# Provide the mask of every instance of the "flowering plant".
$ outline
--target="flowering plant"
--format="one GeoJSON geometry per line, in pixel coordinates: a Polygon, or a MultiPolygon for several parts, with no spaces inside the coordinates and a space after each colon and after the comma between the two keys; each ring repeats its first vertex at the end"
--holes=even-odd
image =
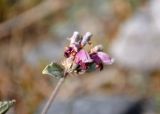
{"type": "Polygon", "coordinates": [[[85,32],[87,33],[83,36],[80,35],[79,32],[75,31],[71,37],[67,39],[70,41],[69,46],[65,47],[64,54],[65,58],[61,65],[53,62],[45,67],[45,68],[42,73],[44,74],[48,74],[55,77],[60,78],[64,77],[64,72],[68,74],[71,73],[76,73],[80,74],[81,73],[90,72],[96,70],[103,70],[103,66],[112,64],[114,61],[114,59],[104,52],[103,51],[103,46],[101,45],[97,45],[93,47],[92,44],[91,40],[92,34],[89,32],[85,32]],[[86,45],[90,45],[90,47],[91,47],[89,51],[86,51],[85,48],[86,45]]]}
{"type": "Polygon", "coordinates": [[[103,46],[101,45],[97,45],[93,47],[91,47],[89,51],[86,51],[85,48],[86,45],[92,45],[91,39],[92,35],[90,32],[87,32],[83,37],[78,33],[80,32],[75,31],[71,37],[67,39],[70,41],[69,45],[65,48],[64,53],[65,58],[61,65],[54,62],[46,66],[42,72],[43,74],[47,74],[60,79],[57,85],[51,95],[49,99],[42,112],[42,114],[46,114],[50,106],[52,101],[53,101],[66,77],[69,75],[67,74],[75,73],[79,74],[82,73],[89,72],[97,70],[102,70],[104,64],[109,65],[113,63],[114,61],[109,55],[104,52],[103,51],[103,46]]]}

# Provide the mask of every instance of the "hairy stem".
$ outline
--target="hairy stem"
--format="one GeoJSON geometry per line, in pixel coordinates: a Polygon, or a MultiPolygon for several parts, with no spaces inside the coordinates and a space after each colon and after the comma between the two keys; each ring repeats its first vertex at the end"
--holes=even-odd
{"type": "Polygon", "coordinates": [[[48,101],[43,109],[41,114],[47,114],[48,111],[51,105],[54,100],[60,89],[60,88],[64,82],[66,77],[66,76],[62,78],[58,81],[58,82],[50,97],[48,101]]]}

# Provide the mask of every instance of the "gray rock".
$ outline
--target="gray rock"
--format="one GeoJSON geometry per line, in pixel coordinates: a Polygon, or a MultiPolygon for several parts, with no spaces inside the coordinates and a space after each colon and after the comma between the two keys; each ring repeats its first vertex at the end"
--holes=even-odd
{"type": "MultiPolygon", "coordinates": [[[[72,110],[70,109],[72,109],[72,105],[71,102],[64,101],[66,102],[62,101],[57,101],[53,103],[52,104],[47,113],[48,114],[71,114],[72,110]]],[[[45,104],[41,105],[36,114],[40,114],[40,113],[42,110],[44,106],[44,105],[45,104]]]]}
{"type": "Polygon", "coordinates": [[[50,108],[50,111],[49,109],[48,114],[72,114],[70,113],[71,111],[71,106],[70,102],[58,102],[54,104],[53,103],[51,107],[52,107],[54,108],[50,108]]]}
{"type": "MultiPolygon", "coordinates": [[[[153,112],[149,114],[155,114],[153,110],[152,111],[153,107],[150,104],[150,103],[142,99],[143,100],[138,100],[134,98],[123,96],[87,96],[89,97],[85,97],[77,98],[71,101],[64,101],[58,102],[58,101],[52,104],[47,114],[146,114],[149,112],[153,112]]],[[[40,111],[41,110],[37,111],[40,112],[40,111]]],[[[41,107],[40,109],[42,109],[41,107]]]]}
{"type": "Polygon", "coordinates": [[[91,98],[87,97],[89,98],[83,98],[76,101],[75,102],[73,105],[73,109],[72,114],[120,114],[124,112],[131,104],[131,99],[129,99],[121,97],[100,97],[96,98],[92,97],[91,98]]]}
{"type": "Polygon", "coordinates": [[[160,4],[158,0],[151,0],[149,5],[142,8],[132,17],[120,27],[120,30],[115,41],[113,43],[111,47],[111,51],[117,63],[126,68],[131,68],[142,71],[149,71],[156,70],[160,69],[160,43],[160,24],[156,23],[160,23],[159,16],[160,18],[159,12],[156,11],[160,11],[160,7],[156,4],[160,4]]]}

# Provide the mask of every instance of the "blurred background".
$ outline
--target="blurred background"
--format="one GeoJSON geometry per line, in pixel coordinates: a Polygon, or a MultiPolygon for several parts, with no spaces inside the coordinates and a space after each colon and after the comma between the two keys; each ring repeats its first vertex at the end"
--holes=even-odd
{"type": "Polygon", "coordinates": [[[72,36],[73,31],[79,31],[82,35],[86,32],[89,31],[93,33],[93,44],[103,44],[106,52],[112,56],[115,60],[114,64],[110,66],[106,66],[104,70],[100,72],[95,72],[79,76],[70,76],[65,82],[59,93],[55,102],[49,110],[49,114],[55,113],[58,114],[160,114],[160,12],[160,0],[84,0],[29,0],[0,0],[0,100],[5,100],[16,99],[16,103],[12,109],[7,114],[39,114],[47,99],[56,85],[58,80],[46,75],[42,75],[41,73],[44,67],[52,61],[60,62],[63,58],[63,51],[65,46],[68,45],[66,38],[72,36]]]}

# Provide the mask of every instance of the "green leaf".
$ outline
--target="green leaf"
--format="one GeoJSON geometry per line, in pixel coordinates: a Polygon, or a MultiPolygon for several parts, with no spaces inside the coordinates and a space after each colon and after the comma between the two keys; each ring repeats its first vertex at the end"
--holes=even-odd
{"type": "Polygon", "coordinates": [[[4,102],[0,101],[0,114],[4,114],[12,107],[15,102],[15,100],[10,100],[12,101],[2,101],[4,102]]]}
{"type": "Polygon", "coordinates": [[[59,78],[57,79],[64,77],[64,68],[60,65],[56,63],[52,62],[52,63],[46,66],[42,72],[42,74],[47,74],[54,77],[59,78]]]}
{"type": "Polygon", "coordinates": [[[90,63],[89,65],[89,69],[88,67],[87,72],[92,72],[96,70],[96,64],[94,63],[90,63]]]}

